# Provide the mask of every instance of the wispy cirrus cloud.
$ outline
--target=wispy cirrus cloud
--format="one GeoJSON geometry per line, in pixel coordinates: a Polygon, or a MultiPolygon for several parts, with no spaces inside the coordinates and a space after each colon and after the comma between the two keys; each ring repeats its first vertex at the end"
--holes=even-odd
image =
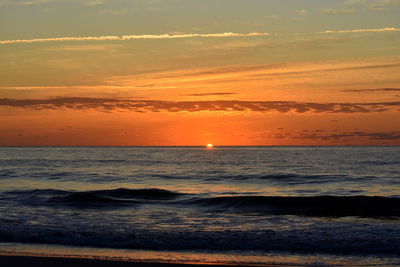
{"type": "Polygon", "coordinates": [[[347,0],[343,3],[348,6],[355,6],[359,8],[361,9],[359,10],[374,11],[383,11],[388,8],[400,7],[400,0],[347,0]]]}
{"type": "MultiPolygon", "coordinates": [[[[121,99],[195,100],[200,100],[199,96],[209,100],[222,99],[218,96],[226,96],[225,99],[256,100],[274,100],[318,102],[343,102],[343,90],[371,88],[399,88],[400,82],[398,75],[400,68],[400,62],[397,58],[389,59],[384,59],[340,61],[327,61],[284,63],[256,65],[233,65],[220,67],[188,68],[146,72],[128,75],[113,75],[84,84],[42,86],[38,85],[30,86],[0,86],[0,95],[4,98],[48,99],[58,97],[83,97],[121,99]],[[234,95],[230,93],[238,93],[241,95],[234,95]]],[[[364,94],[362,102],[392,101],[387,98],[387,93],[382,94],[381,93],[364,94]]],[[[358,93],[348,93],[345,100],[351,102],[360,102],[358,93]]]]}
{"type": "MultiPolygon", "coordinates": [[[[329,15],[350,15],[362,12],[380,11],[384,11],[390,8],[396,8],[400,7],[400,0],[344,0],[339,6],[331,7],[320,8],[315,10],[319,13],[329,15]]],[[[301,10],[296,13],[301,14],[308,14],[311,10],[301,10]]]]}
{"type": "Polygon", "coordinates": [[[319,12],[324,14],[333,15],[353,14],[361,12],[370,11],[383,11],[389,8],[393,8],[400,7],[400,0],[345,0],[341,6],[334,8],[323,8],[316,10],[319,12]]]}
{"type": "Polygon", "coordinates": [[[320,9],[319,12],[325,14],[335,15],[342,14],[353,14],[357,12],[357,10],[353,8],[323,8],[325,9],[320,9]]]}
{"type": "Polygon", "coordinates": [[[374,10],[381,11],[387,8],[400,7],[400,0],[379,0],[370,4],[368,8],[371,10],[374,10]]]}
{"type": "MultiPolygon", "coordinates": [[[[354,78],[351,74],[356,72],[361,73],[368,73],[385,72],[385,75],[381,74],[382,77],[388,75],[400,68],[400,62],[397,60],[383,60],[381,61],[369,61],[335,62],[295,63],[297,64],[286,63],[263,65],[257,65],[235,66],[199,69],[192,69],[176,70],[134,75],[115,76],[107,78],[106,83],[110,85],[125,86],[144,87],[148,86],[161,88],[165,86],[172,86],[178,89],[184,90],[191,89],[202,90],[202,88],[206,88],[212,92],[219,92],[240,82],[241,86],[252,86],[244,83],[258,82],[257,87],[274,88],[291,88],[299,87],[299,82],[323,86],[327,86],[326,80],[330,77],[339,73],[342,77],[341,84],[342,89],[346,80],[350,85],[354,83],[354,78]]],[[[329,82],[330,87],[337,85],[337,79],[333,78],[329,82]]],[[[365,83],[368,79],[366,78],[362,80],[365,83]]]]}
{"type": "Polygon", "coordinates": [[[136,112],[200,112],[204,111],[215,112],[274,112],[285,113],[289,112],[302,113],[310,112],[313,113],[362,113],[381,112],[398,109],[400,106],[400,102],[353,103],[320,103],[306,102],[284,101],[252,101],[230,100],[202,101],[173,101],[151,100],[131,100],[111,99],[93,98],[72,97],[68,98],[36,99],[0,99],[0,106],[4,106],[37,110],[54,109],[92,110],[91,109],[102,111],[125,110],[136,112]]]}
{"type": "Polygon", "coordinates": [[[0,7],[3,6],[32,6],[41,5],[57,1],[55,0],[0,0],[0,7]]]}
{"type": "Polygon", "coordinates": [[[113,49],[118,48],[121,46],[117,44],[109,44],[107,45],[103,44],[101,45],[70,45],[51,47],[45,49],[48,51],[65,51],[69,52],[84,51],[103,51],[107,50],[109,51],[113,49]]]}
{"type": "MultiPolygon", "coordinates": [[[[384,28],[356,29],[344,30],[326,30],[321,32],[309,33],[284,33],[286,34],[278,33],[257,32],[243,33],[229,32],[217,33],[197,33],[175,34],[153,34],[131,35],[118,35],[96,36],[70,37],[55,37],[45,38],[25,39],[1,40],[0,45],[27,43],[63,42],[84,41],[117,41],[140,40],[184,39],[193,38],[227,38],[250,37],[263,37],[294,36],[314,34],[326,34],[349,33],[372,33],[395,32],[400,31],[400,28],[392,27],[386,27],[384,28]]],[[[242,44],[235,44],[241,47],[245,45],[250,47],[255,45],[246,44],[240,43],[242,44]]]]}
{"type": "Polygon", "coordinates": [[[95,6],[104,5],[106,2],[103,0],[93,0],[88,2],[84,5],[89,6],[95,6]]]}
{"type": "Polygon", "coordinates": [[[344,30],[327,30],[319,33],[327,34],[334,33],[359,33],[378,32],[396,32],[400,31],[400,28],[390,27],[386,27],[384,28],[376,28],[362,29],[344,30]]]}
{"type": "Polygon", "coordinates": [[[223,33],[199,33],[177,34],[165,34],[155,35],[151,34],[137,35],[120,35],[98,36],[74,37],[64,37],[44,38],[28,39],[10,40],[6,40],[0,41],[0,44],[32,43],[49,42],[72,41],[124,41],[129,40],[152,39],[173,39],[196,38],[216,38],[239,37],[252,37],[269,36],[269,33],[251,32],[253,33],[243,33],[225,32],[223,33]]]}

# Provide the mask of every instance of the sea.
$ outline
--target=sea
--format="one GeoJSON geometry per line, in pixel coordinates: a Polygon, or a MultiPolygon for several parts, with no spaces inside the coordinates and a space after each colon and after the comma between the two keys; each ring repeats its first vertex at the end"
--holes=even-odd
{"type": "Polygon", "coordinates": [[[338,266],[400,266],[400,146],[342,147],[215,147],[211,148],[203,147],[0,147],[0,253],[16,254],[123,259],[150,262],[197,263],[235,265],[338,266]]]}

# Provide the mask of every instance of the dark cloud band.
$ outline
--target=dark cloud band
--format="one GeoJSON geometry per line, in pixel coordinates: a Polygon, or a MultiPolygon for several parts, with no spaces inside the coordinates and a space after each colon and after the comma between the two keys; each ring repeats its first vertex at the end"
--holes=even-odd
{"type": "Polygon", "coordinates": [[[357,131],[355,132],[347,132],[336,134],[321,135],[317,134],[312,134],[302,135],[294,137],[296,139],[309,139],[330,140],[337,140],[345,138],[356,138],[363,137],[367,138],[371,140],[400,140],[400,131],[386,132],[363,132],[357,131]]]}
{"type": "Polygon", "coordinates": [[[20,108],[25,108],[37,110],[50,109],[63,109],[84,110],[93,109],[107,112],[115,110],[128,110],[136,112],[196,112],[205,111],[244,112],[248,111],[259,112],[279,112],[283,113],[292,112],[303,113],[307,112],[320,113],[359,113],[382,112],[392,110],[399,110],[400,106],[400,102],[353,103],[321,103],[305,102],[283,101],[251,101],[229,100],[205,101],[172,101],[150,100],[130,100],[72,97],[74,98],[31,99],[8,99],[6,98],[0,99],[0,106],[4,106],[20,108]]]}
{"type": "Polygon", "coordinates": [[[231,95],[235,95],[238,93],[226,92],[215,92],[211,93],[203,93],[189,94],[185,96],[199,96],[197,97],[206,96],[214,96],[231,95]]]}
{"type": "Polygon", "coordinates": [[[400,92],[400,88],[376,88],[372,89],[349,89],[341,90],[344,92],[364,93],[377,92],[400,92]]]}

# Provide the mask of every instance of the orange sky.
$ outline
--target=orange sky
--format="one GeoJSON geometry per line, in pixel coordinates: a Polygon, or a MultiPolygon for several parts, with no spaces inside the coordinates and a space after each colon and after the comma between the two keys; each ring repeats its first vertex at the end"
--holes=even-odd
{"type": "Polygon", "coordinates": [[[151,1],[135,5],[128,1],[78,1],[67,3],[58,0],[48,1],[0,1],[0,23],[10,26],[0,30],[0,146],[68,145],[103,146],[115,145],[148,146],[204,145],[210,143],[217,145],[400,145],[400,26],[397,1],[309,1],[304,3],[289,1],[252,1],[254,5],[245,5],[241,2],[222,0],[217,3],[207,0],[200,4],[193,0],[169,2],[151,1]],[[80,24],[63,19],[79,13],[80,24]],[[213,4],[213,13],[209,9],[209,4],[213,4]]]}

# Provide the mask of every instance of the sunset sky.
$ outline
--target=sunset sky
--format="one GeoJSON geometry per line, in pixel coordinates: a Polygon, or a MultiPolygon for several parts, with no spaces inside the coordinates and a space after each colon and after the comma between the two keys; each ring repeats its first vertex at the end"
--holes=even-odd
{"type": "Polygon", "coordinates": [[[205,145],[209,143],[223,145],[400,145],[400,0],[114,0],[0,0],[0,146],[49,145],[117,145],[146,146],[205,145]]]}

